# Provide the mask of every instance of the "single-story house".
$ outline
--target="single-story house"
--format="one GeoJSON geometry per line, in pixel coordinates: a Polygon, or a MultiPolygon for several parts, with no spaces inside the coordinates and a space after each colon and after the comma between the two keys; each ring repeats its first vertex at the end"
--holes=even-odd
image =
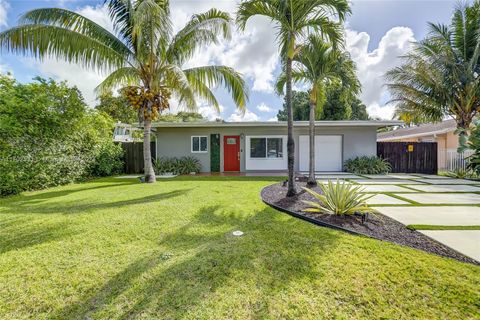
{"type": "MultiPolygon", "coordinates": [[[[156,138],[156,157],[173,157],[192,156],[199,159],[202,172],[232,172],[287,171],[287,122],[185,122],[181,123],[155,122],[152,126],[152,131],[156,138]]],[[[375,156],[377,151],[377,129],[381,127],[401,125],[400,121],[316,121],[316,137],[315,141],[316,153],[315,159],[317,171],[333,172],[342,171],[345,160],[359,156],[375,156]]],[[[295,121],[294,126],[295,154],[295,171],[308,171],[309,152],[308,121],[295,121]]]]}
{"type": "Polygon", "coordinates": [[[453,170],[452,165],[456,163],[461,155],[457,155],[457,149],[459,145],[458,140],[458,135],[454,134],[457,127],[454,118],[437,123],[421,124],[416,126],[401,128],[391,131],[379,133],[377,137],[377,142],[437,142],[438,162],[438,168],[442,170],[453,170]]]}

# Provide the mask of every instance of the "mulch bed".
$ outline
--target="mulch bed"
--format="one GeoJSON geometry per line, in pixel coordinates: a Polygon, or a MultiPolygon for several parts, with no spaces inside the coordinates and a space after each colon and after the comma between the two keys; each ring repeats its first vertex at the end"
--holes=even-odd
{"type": "MultiPolygon", "coordinates": [[[[265,187],[261,192],[262,200],[269,205],[277,209],[316,224],[338,229],[345,231],[399,244],[465,262],[480,265],[480,263],[432,239],[417,231],[407,229],[406,226],[395,220],[379,213],[370,214],[363,224],[361,216],[341,216],[317,213],[310,213],[301,211],[309,206],[301,200],[315,201],[315,198],[300,188],[306,186],[306,182],[302,181],[296,181],[296,188],[298,192],[297,196],[286,198],[287,187],[280,183],[275,184],[265,187]]],[[[315,186],[314,191],[321,193],[321,189],[315,186]]]]}

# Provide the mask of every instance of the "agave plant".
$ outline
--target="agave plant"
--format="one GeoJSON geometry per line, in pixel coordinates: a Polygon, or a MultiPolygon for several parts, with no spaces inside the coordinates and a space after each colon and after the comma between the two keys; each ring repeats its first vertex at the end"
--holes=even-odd
{"type": "Polygon", "coordinates": [[[372,209],[367,205],[366,201],[373,196],[362,193],[363,189],[362,185],[354,185],[347,182],[341,182],[337,179],[335,183],[329,180],[327,184],[320,184],[319,186],[323,194],[320,194],[308,188],[302,188],[318,200],[318,202],[308,201],[302,201],[310,207],[302,211],[308,212],[325,213],[339,215],[351,215],[357,213],[363,214],[372,212],[372,209]]]}

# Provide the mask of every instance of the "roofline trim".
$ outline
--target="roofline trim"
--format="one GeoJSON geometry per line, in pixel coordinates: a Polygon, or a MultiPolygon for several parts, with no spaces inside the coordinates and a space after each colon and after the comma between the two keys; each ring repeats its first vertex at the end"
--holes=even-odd
{"type": "Polygon", "coordinates": [[[449,129],[446,129],[430,132],[419,133],[407,135],[402,135],[386,137],[384,138],[380,137],[376,140],[380,142],[385,141],[397,140],[399,139],[414,138],[424,136],[428,136],[432,135],[443,134],[455,131],[455,129],[447,128],[449,129]]]}
{"type": "MultiPolygon", "coordinates": [[[[273,122],[258,121],[254,122],[152,122],[152,128],[164,128],[187,127],[259,127],[284,127],[288,126],[286,121],[273,122]]],[[[404,121],[390,120],[375,120],[373,121],[316,121],[314,126],[318,127],[377,127],[396,126],[403,125],[404,121]]],[[[309,127],[309,122],[307,121],[294,121],[294,127],[309,127]]],[[[133,124],[136,126],[141,126],[138,124],[133,124]]]]}

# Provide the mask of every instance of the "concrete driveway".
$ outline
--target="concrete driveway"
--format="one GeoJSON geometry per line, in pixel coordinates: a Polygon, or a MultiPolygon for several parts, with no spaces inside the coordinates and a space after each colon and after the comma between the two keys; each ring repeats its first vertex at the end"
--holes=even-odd
{"type": "Polygon", "coordinates": [[[381,213],[415,229],[457,251],[480,262],[480,181],[464,180],[432,175],[408,174],[368,175],[350,175],[343,177],[318,174],[317,178],[321,181],[340,178],[358,184],[364,185],[364,193],[375,193],[376,195],[369,200],[369,204],[381,213]]]}

